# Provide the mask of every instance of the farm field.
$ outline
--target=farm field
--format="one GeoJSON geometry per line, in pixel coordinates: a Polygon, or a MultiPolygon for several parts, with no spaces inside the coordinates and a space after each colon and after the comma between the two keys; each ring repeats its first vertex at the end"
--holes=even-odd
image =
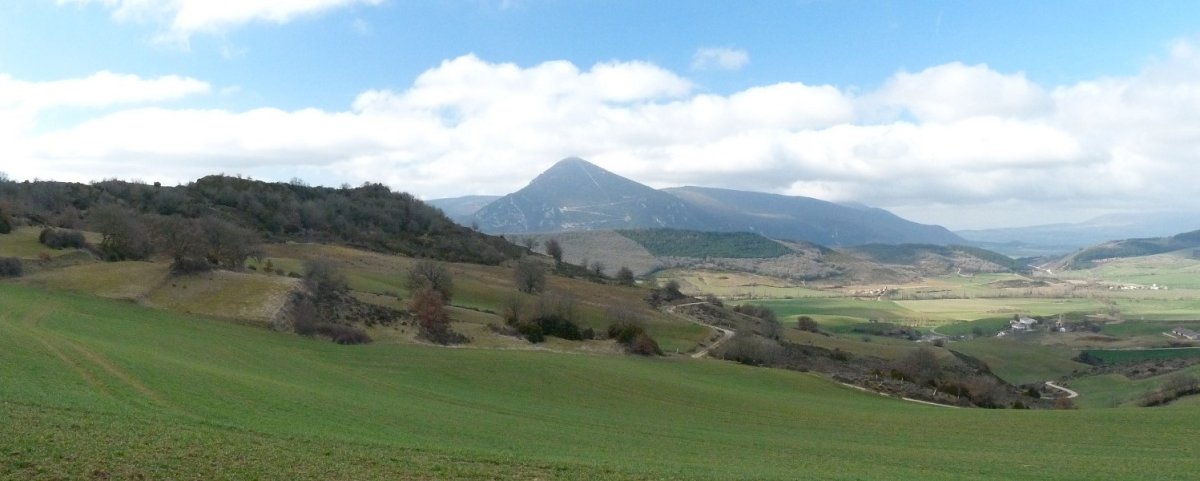
{"type": "Polygon", "coordinates": [[[363,346],[338,346],[222,321],[168,313],[126,303],[3,283],[0,290],[0,398],[12,422],[0,424],[6,447],[0,466],[0,479],[166,478],[341,479],[1011,479],[1015,476],[1045,479],[1120,478],[1190,479],[1198,466],[1192,442],[1200,417],[1189,415],[1195,406],[1138,410],[1030,411],[949,409],[913,404],[845,388],[810,374],[746,367],[717,361],[446,348],[380,343],[363,346]]]}

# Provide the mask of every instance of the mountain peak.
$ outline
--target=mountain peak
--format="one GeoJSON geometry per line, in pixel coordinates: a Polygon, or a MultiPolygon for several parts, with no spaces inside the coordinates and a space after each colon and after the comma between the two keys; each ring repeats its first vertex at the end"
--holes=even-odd
{"type": "Polygon", "coordinates": [[[550,232],[555,231],[663,227],[671,225],[697,226],[703,224],[692,210],[677,198],[611,172],[578,157],[568,157],[557,162],[530,182],[525,188],[493,202],[476,213],[476,220],[484,231],[497,233],[516,232],[550,232]]]}

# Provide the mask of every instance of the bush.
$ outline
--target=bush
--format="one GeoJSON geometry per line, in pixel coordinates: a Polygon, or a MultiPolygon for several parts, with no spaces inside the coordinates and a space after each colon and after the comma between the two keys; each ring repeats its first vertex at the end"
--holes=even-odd
{"type": "Polygon", "coordinates": [[[371,342],[372,339],[361,329],[356,327],[329,323],[320,323],[315,325],[315,333],[321,335],[329,337],[333,342],[344,345],[365,344],[371,342]]]}
{"type": "Polygon", "coordinates": [[[634,273],[628,267],[622,266],[617,272],[615,277],[619,285],[626,286],[634,286],[636,282],[634,273]]]}
{"type": "Polygon", "coordinates": [[[557,337],[568,340],[582,340],[583,337],[578,326],[573,322],[553,314],[548,316],[540,317],[532,321],[539,327],[543,334],[557,337]]]}
{"type": "Polygon", "coordinates": [[[86,245],[86,240],[84,236],[81,232],[73,230],[62,230],[45,227],[39,235],[39,242],[44,245],[53,249],[76,248],[84,248],[86,245]]]}
{"type": "Polygon", "coordinates": [[[799,316],[797,319],[797,328],[802,331],[813,332],[819,332],[820,328],[819,324],[812,318],[808,316],[799,316]]]}
{"type": "Polygon", "coordinates": [[[527,340],[532,343],[539,343],[545,341],[545,336],[541,326],[533,322],[521,322],[516,325],[518,333],[527,340]]]}
{"type": "Polygon", "coordinates": [[[13,223],[10,217],[6,212],[0,211],[0,234],[8,234],[12,232],[13,228],[13,223]]]}
{"type": "Polygon", "coordinates": [[[661,355],[662,351],[656,341],[643,332],[635,337],[628,347],[631,353],[647,356],[656,355],[661,355]]]}
{"type": "Polygon", "coordinates": [[[208,272],[213,269],[213,264],[206,259],[200,258],[185,257],[175,258],[170,267],[171,273],[177,275],[181,275],[208,272]]]}
{"type": "Polygon", "coordinates": [[[23,267],[20,259],[13,257],[8,257],[4,258],[0,258],[0,277],[20,277],[23,273],[23,267]]]}
{"type": "Polygon", "coordinates": [[[642,355],[661,355],[662,352],[657,343],[644,330],[640,325],[630,322],[618,322],[610,325],[607,330],[607,334],[610,339],[614,339],[617,343],[623,345],[629,352],[642,355]]]}

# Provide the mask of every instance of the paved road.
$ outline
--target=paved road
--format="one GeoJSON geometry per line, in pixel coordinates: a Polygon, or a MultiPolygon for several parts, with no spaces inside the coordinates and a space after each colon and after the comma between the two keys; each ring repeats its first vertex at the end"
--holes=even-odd
{"type": "Polygon", "coordinates": [[[1067,399],[1072,399],[1078,397],[1079,393],[1070,389],[1057,385],[1050,381],[1048,381],[1045,383],[1048,387],[1067,393],[1067,399]]]}

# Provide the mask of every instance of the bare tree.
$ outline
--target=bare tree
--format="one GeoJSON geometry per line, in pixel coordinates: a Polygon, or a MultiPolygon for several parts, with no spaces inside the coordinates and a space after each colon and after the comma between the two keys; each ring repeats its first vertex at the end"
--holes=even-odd
{"type": "Polygon", "coordinates": [[[563,259],[563,250],[561,245],[557,239],[550,239],[545,242],[546,254],[554,259],[556,267],[561,266],[563,259]]]}
{"type": "Polygon", "coordinates": [[[422,259],[413,264],[408,271],[407,284],[412,293],[428,287],[441,295],[443,302],[449,303],[452,297],[453,285],[453,279],[448,269],[443,265],[432,260],[422,259]]]}
{"type": "Polygon", "coordinates": [[[544,290],[546,282],[546,276],[542,264],[535,259],[527,257],[518,260],[514,273],[514,281],[519,291],[526,293],[537,293],[544,290]]]}
{"type": "Polygon", "coordinates": [[[599,261],[593,261],[590,266],[590,269],[593,276],[600,278],[604,278],[604,272],[605,268],[604,264],[599,261]]]}
{"type": "Polygon", "coordinates": [[[318,303],[324,301],[329,300],[348,291],[348,285],[344,276],[332,261],[325,259],[314,259],[305,262],[305,275],[304,280],[306,285],[316,298],[318,303]]]}
{"type": "Polygon", "coordinates": [[[932,349],[925,347],[921,347],[902,358],[897,361],[896,369],[917,383],[925,383],[937,378],[941,371],[941,367],[936,354],[932,349]]]}

